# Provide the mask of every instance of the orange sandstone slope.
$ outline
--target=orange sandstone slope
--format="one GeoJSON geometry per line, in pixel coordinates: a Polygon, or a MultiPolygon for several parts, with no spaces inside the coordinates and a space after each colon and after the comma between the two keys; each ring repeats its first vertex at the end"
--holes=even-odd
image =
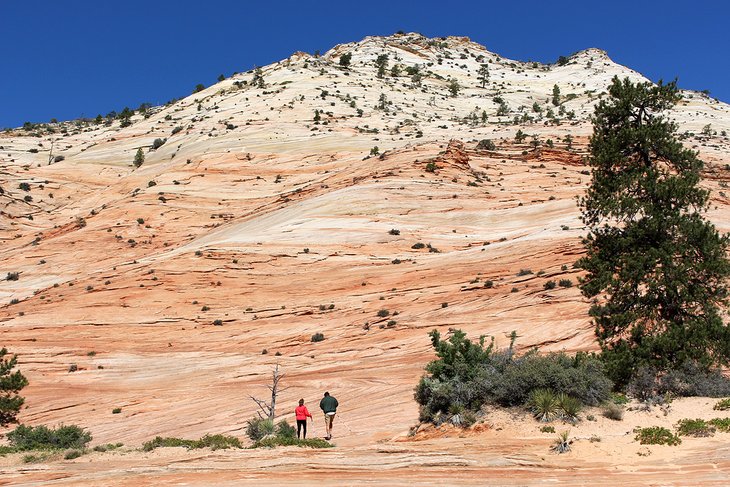
{"type": "MultiPolygon", "coordinates": [[[[411,33],[338,46],[319,59],[301,53],[262,69],[264,87],[254,86],[251,73],[237,75],[175,103],[133,117],[130,127],[77,121],[13,131],[0,135],[0,273],[19,272],[19,280],[0,282],[0,344],[19,354],[23,371],[30,380],[21,421],[31,424],[77,423],[89,427],[97,441],[138,445],[156,435],[195,437],[217,432],[240,435],[255,406],[248,395],[264,396],[271,367],[278,363],[287,375],[279,406],[287,414],[301,396],[315,409],[322,391],[330,390],[343,404],[340,446],[371,445],[404,433],[418,418],[412,392],[425,363],[432,358],[427,331],[460,327],[472,335],[489,334],[502,346],[516,329],[520,347],[577,350],[595,349],[586,303],[575,287],[544,290],[547,280],[578,279],[572,265],[581,252],[582,227],[575,201],[591,179],[584,161],[591,110],[613,75],[644,79],[595,49],[575,54],[565,67],[506,60],[463,38],[427,39],[411,33]],[[408,75],[376,77],[373,59],[383,52],[404,71],[418,64],[424,76],[420,84],[408,75]],[[490,82],[482,89],[475,73],[483,62],[490,66],[490,82]],[[540,140],[540,146],[513,141],[518,129],[540,140]],[[351,68],[342,68],[337,61],[345,51],[354,55],[351,68]],[[476,142],[487,137],[496,143],[495,150],[479,150],[476,142]],[[141,146],[146,161],[137,169],[130,163],[141,146]],[[463,86],[456,97],[448,91],[449,78],[463,86]],[[562,90],[557,106],[550,100],[554,84],[562,90]],[[166,138],[164,145],[152,150],[155,138],[166,138]],[[312,343],[314,333],[323,333],[326,340],[312,343]]],[[[729,231],[727,185],[730,106],[691,92],[672,113],[687,141],[708,162],[705,184],[712,192],[711,219],[724,231],[729,231]]]]}

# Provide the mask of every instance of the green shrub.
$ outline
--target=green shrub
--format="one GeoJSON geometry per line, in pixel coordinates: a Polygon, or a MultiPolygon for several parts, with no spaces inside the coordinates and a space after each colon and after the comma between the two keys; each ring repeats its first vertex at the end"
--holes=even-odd
{"type": "Polygon", "coordinates": [[[66,452],[64,456],[64,459],[69,460],[78,458],[84,454],[84,450],[74,449],[66,452]]]}
{"type": "Polygon", "coordinates": [[[624,410],[621,405],[609,402],[604,407],[602,411],[602,415],[607,418],[616,421],[621,421],[623,418],[624,410]]]}
{"type": "Polygon", "coordinates": [[[677,434],[681,436],[706,437],[714,435],[715,429],[714,425],[708,423],[702,419],[681,419],[676,426],[677,434]]]}
{"type": "Polygon", "coordinates": [[[152,146],[151,147],[152,150],[156,150],[163,145],[164,145],[167,140],[166,138],[164,139],[160,138],[156,138],[153,142],[152,146]]]}
{"type": "Polygon", "coordinates": [[[276,427],[276,436],[284,438],[296,438],[296,428],[288,424],[287,420],[281,420],[276,427]]]}
{"type": "Polygon", "coordinates": [[[447,417],[452,406],[456,405],[472,411],[477,411],[486,403],[494,403],[504,406],[524,405],[535,389],[549,389],[557,393],[564,393],[579,399],[583,404],[596,405],[607,399],[612,385],[605,375],[599,360],[582,352],[572,357],[564,353],[539,354],[534,350],[520,357],[514,357],[512,345],[506,350],[493,351],[493,342],[485,346],[485,337],[475,343],[467,339],[465,333],[455,329],[448,340],[441,340],[440,334],[435,330],[429,333],[438,358],[426,365],[426,374],[420,380],[415,391],[415,398],[420,406],[419,419],[438,424],[447,417]]]}
{"type": "Polygon", "coordinates": [[[495,150],[496,148],[494,142],[488,139],[484,139],[480,140],[476,147],[477,150],[495,150]]]}
{"type": "Polygon", "coordinates": [[[557,394],[558,407],[561,415],[565,420],[573,422],[578,419],[578,415],[582,409],[583,405],[579,399],[570,396],[564,393],[557,394]]]}
{"type": "Polygon", "coordinates": [[[247,421],[246,435],[253,441],[258,441],[269,435],[273,435],[275,431],[273,420],[255,417],[247,421]]]}
{"type": "Polygon", "coordinates": [[[549,422],[553,420],[557,417],[559,410],[559,401],[554,391],[547,389],[536,389],[531,392],[527,404],[528,408],[537,420],[543,422],[549,422]]]}
{"type": "Polygon", "coordinates": [[[542,426],[540,429],[541,432],[546,433],[555,433],[555,428],[552,426],[542,426]]]}
{"type": "Polygon", "coordinates": [[[713,409],[716,410],[722,410],[722,411],[730,409],[730,398],[726,398],[719,401],[714,405],[713,409]]]}
{"type": "Polygon", "coordinates": [[[255,442],[250,448],[274,448],[278,446],[293,446],[313,448],[319,449],[324,448],[330,448],[334,446],[321,438],[302,439],[273,436],[255,442]]]}
{"type": "Polygon", "coordinates": [[[73,425],[66,426],[62,425],[53,430],[43,425],[35,427],[30,426],[20,425],[13,431],[7,434],[7,438],[11,445],[20,451],[52,449],[82,449],[91,441],[92,437],[90,433],[79,426],[73,425]]]}
{"type": "Polygon", "coordinates": [[[523,276],[533,274],[533,271],[530,269],[520,269],[520,270],[517,274],[517,276],[523,276]]]}
{"type": "Polygon", "coordinates": [[[7,454],[14,453],[17,451],[14,447],[12,447],[4,445],[0,445],[0,456],[3,456],[7,454]]]}
{"type": "Polygon", "coordinates": [[[688,361],[678,367],[662,373],[653,368],[647,367],[639,368],[627,385],[627,392],[632,396],[644,401],[660,396],[670,394],[682,397],[700,396],[705,397],[721,397],[730,395],[730,380],[723,375],[720,369],[706,368],[695,362],[688,361]]]}
{"type": "Polygon", "coordinates": [[[544,289],[547,290],[551,290],[555,288],[556,286],[556,282],[553,280],[551,280],[544,283],[544,289]]]}
{"type": "Polygon", "coordinates": [[[711,420],[710,419],[710,423],[718,429],[719,431],[724,432],[730,432],[730,418],[715,418],[711,420]]]}
{"type": "Polygon", "coordinates": [[[572,281],[569,279],[561,279],[558,283],[559,286],[562,287],[567,288],[572,287],[572,281]]]}
{"type": "Polygon", "coordinates": [[[569,440],[569,431],[565,431],[560,433],[558,437],[555,441],[551,449],[557,453],[561,454],[570,451],[571,448],[570,445],[573,442],[569,440]]]}
{"type": "Polygon", "coordinates": [[[112,410],[112,414],[120,414],[122,411],[122,409],[120,408],[115,408],[112,410]]]}
{"type": "Polygon", "coordinates": [[[660,427],[650,427],[646,428],[638,428],[633,431],[636,433],[635,440],[641,444],[662,445],[666,445],[675,446],[681,444],[681,439],[666,428],[660,427]]]}
{"type": "Polygon", "coordinates": [[[324,334],[323,334],[319,332],[314,334],[313,334],[311,338],[311,342],[320,342],[324,340],[325,339],[324,334]]]}
{"type": "Polygon", "coordinates": [[[390,314],[389,310],[385,309],[382,309],[377,312],[377,316],[383,318],[389,316],[390,314]]]}
{"type": "Polygon", "coordinates": [[[147,452],[162,447],[183,447],[190,449],[210,448],[213,450],[233,448],[242,448],[239,438],[217,434],[215,435],[207,435],[197,440],[192,440],[170,437],[156,437],[152,440],[144,443],[142,449],[147,452]]]}

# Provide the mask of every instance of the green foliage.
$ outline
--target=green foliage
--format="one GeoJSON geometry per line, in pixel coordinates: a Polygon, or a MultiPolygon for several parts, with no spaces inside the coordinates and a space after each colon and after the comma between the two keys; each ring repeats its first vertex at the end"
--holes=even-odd
{"type": "Polygon", "coordinates": [[[485,403],[494,403],[505,406],[521,405],[527,402],[532,392],[537,389],[550,389],[556,393],[564,393],[579,399],[582,403],[596,405],[608,398],[611,383],[604,375],[601,363],[594,357],[579,353],[574,357],[561,353],[539,354],[534,350],[520,357],[514,357],[512,345],[506,350],[494,351],[493,340],[485,346],[485,337],[480,337],[478,342],[469,341],[461,330],[454,330],[448,340],[442,340],[437,330],[429,333],[438,358],[426,365],[426,374],[420,380],[415,391],[415,399],[420,404],[420,420],[438,423],[448,416],[455,406],[477,412],[485,403]]]}
{"type": "Polygon", "coordinates": [[[311,342],[320,342],[324,340],[325,338],[324,334],[323,334],[319,332],[313,334],[311,338],[311,342]]]}
{"type": "Polygon", "coordinates": [[[479,69],[477,73],[477,78],[481,83],[481,88],[485,88],[487,83],[489,80],[489,69],[487,64],[481,64],[479,69]]]}
{"type": "Polygon", "coordinates": [[[6,348],[0,349],[0,428],[12,423],[17,423],[17,416],[24,402],[24,398],[18,395],[21,390],[28,385],[28,381],[20,371],[11,372],[17,366],[17,355],[10,356],[6,348]]]}
{"type": "Polygon", "coordinates": [[[7,434],[7,438],[11,445],[19,451],[53,449],[64,449],[71,448],[82,449],[91,441],[92,437],[90,433],[77,425],[60,426],[55,429],[51,429],[43,425],[35,427],[22,425],[19,425],[15,430],[7,434]]]}
{"type": "Polygon", "coordinates": [[[281,420],[276,426],[276,436],[283,438],[296,438],[296,428],[288,424],[287,420],[281,420]]]}
{"type": "Polygon", "coordinates": [[[451,79],[448,85],[448,88],[450,93],[452,97],[456,97],[459,93],[461,89],[461,86],[456,79],[451,79]]]}
{"type": "Polygon", "coordinates": [[[702,419],[681,419],[676,426],[677,434],[681,436],[706,437],[714,435],[715,429],[714,425],[711,424],[702,419]]]}
{"type": "Polygon", "coordinates": [[[389,59],[387,54],[380,54],[376,59],[375,64],[378,69],[377,74],[377,78],[383,78],[385,74],[387,68],[388,60],[389,59]]]}
{"type": "Polygon", "coordinates": [[[636,433],[635,440],[641,444],[660,445],[666,445],[675,446],[681,444],[681,438],[667,429],[662,427],[649,427],[647,428],[637,428],[633,431],[636,433]]]}
{"type": "Polygon", "coordinates": [[[569,440],[569,431],[565,431],[560,433],[554,443],[551,449],[557,453],[561,454],[567,452],[571,450],[570,444],[573,442],[569,440]]]}
{"type": "Polygon", "coordinates": [[[718,429],[719,431],[724,432],[730,432],[730,418],[715,418],[711,420],[710,419],[710,423],[718,429]]]}
{"type": "Polygon", "coordinates": [[[572,422],[577,421],[578,415],[584,406],[580,400],[565,393],[561,393],[557,395],[558,408],[563,419],[572,422]]]}
{"type": "Polygon", "coordinates": [[[152,150],[156,150],[163,145],[164,145],[167,140],[166,138],[164,139],[160,138],[156,138],[153,142],[152,146],[151,147],[152,150]]]}
{"type": "Polygon", "coordinates": [[[620,421],[623,419],[624,409],[621,405],[610,402],[604,406],[602,411],[602,415],[607,418],[616,421],[620,421]]]}
{"type": "Polygon", "coordinates": [[[515,142],[520,143],[524,142],[527,136],[521,129],[518,129],[517,133],[515,135],[515,142]]]}
{"type": "Polygon", "coordinates": [[[215,435],[206,435],[198,440],[192,440],[170,437],[156,437],[152,440],[143,444],[142,450],[148,452],[161,447],[184,447],[188,449],[193,449],[210,448],[213,450],[233,448],[242,448],[240,440],[236,437],[217,434],[215,435]]]}
{"type": "Polygon", "coordinates": [[[559,284],[560,287],[568,288],[573,286],[572,281],[569,279],[561,279],[558,284],[559,284]]]}
{"type": "Polygon", "coordinates": [[[541,432],[546,433],[555,433],[555,428],[552,426],[542,426],[540,429],[541,432]]]}
{"type": "Polygon", "coordinates": [[[594,131],[590,141],[592,180],[586,195],[581,201],[582,217],[590,233],[584,240],[587,255],[577,262],[577,266],[588,271],[580,290],[590,299],[599,298],[590,309],[608,375],[620,386],[625,386],[640,367],[649,366],[661,372],[691,361],[706,369],[713,365],[730,364],[730,329],[723,321],[718,308],[727,301],[726,279],[730,274],[730,264],[726,255],[729,237],[721,234],[702,216],[708,207],[709,192],[699,186],[703,163],[692,150],[686,149],[676,137],[677,126],[660,115],[676,104],[681,98],[675,83],[653,85],[614,78],[607,98],[598,103],[593,119],[594,131]]]}
{"type": "Polygon", "coordinates": [[[690,396],[721,397],[730,395],[730,379],[724,376],[720,369],[707,369],[696,362],[688,361],[675,368],[662,372],[655,368],[649,367],[639,367],[628,383],[626,389],[629,394],[643,401],[668,394],[686,397],[690,396]]]}
{"type": "Polygon", "coordinates": [[[64,458],[65,460],[69,460],[78,458],[84,454],[85,452],[84,450],[74,449],[70,450],[65,453],[64,458]]]}
{"type": "Polygon", "coordinates": [[[202,84],[197,84],[193,92],[193,93],[197,93],[203,91],[205,88],[206,87],[202,84]]]}
{"type": "Polygon", "coordinates": [[[714,405],[713,409],[716,410],[722,410],[722,411],[730,409],[730,398],[726,398],[719,401],[714,405]]]}
{"type": "Polygon", "coordinates": [[[339,59],[339,65],[346,68],[350,66],[351,62],[352,54],[350,53],[346,53],[342,55],[341,55],[339,59]]]}
{"type": "Polygon", "coordinates": [[[250,448],[274,448],[278,446],[293,446],[313,448],[317,449],[332,448],[332,444],[322,439],[318,438],[298,439],[295,436],[294,438],[274,436],[265,438],[254,443],[250,448]]]}
{"type": "Polygon", "coordinates": [[[552,390],[548,389],[534,389],[530,395],[527,404],[528,408],[537,420],[543,422],[548,422],[552,421],[558,416],[559,408],[559,403],[558,398],[552,390]]]}
{"type": "Polygon", "coordinates": [[[560,105],[560,90],[557,84],[556,83],[553,87],[552,94],[552,100],[551,100],[553,105],[556,106],[560,105]]]}
{"type": "Polygon", "coordinates": [[[266,419],[255,417],[247,421],[246,435],[253,441],[258,441],[269,435],[273,435],[275,431],[275,427],[273,421],[267,418],[266,419]]]}
{"type": "Polygon", "coordinates": [[[142,148],[138,148],[138,149],[135,156],[133,161],[133,165],[138,168],[144,163],[145,157],[142,148]]]}
{"type": "Polygon", "coordinates": [[[251,84],[256,87],[260,88],[264,88],[265,86],[265,82],[262,71],[260,67],[256,67],[254,70],[253,76],[251,84]]]}
{"type": "Polygon", "coordinates": [[[481,140],[480,140],[476,147],[477,150],[492,150],[492,151],[496,149],[494,142],[489,139],[483,139],[481,140]]]}

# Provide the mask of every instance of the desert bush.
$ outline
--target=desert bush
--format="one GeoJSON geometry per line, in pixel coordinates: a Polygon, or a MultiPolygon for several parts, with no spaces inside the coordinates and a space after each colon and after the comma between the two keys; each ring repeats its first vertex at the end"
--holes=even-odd
{"type": "Polygon", "coordinates": [[[476,149],[481,150],[495,150],[496,148],[494,142],[489,139],[483,139],[481,140],[480,140],[476,147],[476,149]]]}
{"type": "Polygon", "coordinates": [[[719,431],[724,432],[730,432],[730,418],[715,418],[711,420],[710,419],[710,423],[718,429],[719,431]]]}
{"type": "Polygon", "coordinates": [[[84,450],[74,449],[66,452],[64,456],[64,459],[69,460],[78,458],[84,454],[84,450]]]}
{"type": "Polygon", "coordinates": [[[555,428],[552,426],[542,426],[540,429],[541,432],[546,433],[555,433],[555,428]]]}
{"type": "Polygon", "coordinates": [[[250,448],[274,448],[278,446],[293,446],[313,448],[317,449],[324,448],[330,448],[334,446],[326,441],[319,438],[297,439],[296,437],[292,438],[275,436],[271,436],[255,442],[250,448]]]}
{"type": "Polygon", "coordinates": [[[714,405],[713,409],[716,410],[722,410],[722,411],[730,409],[730,398],[726,398],[719,401],[714,405]]]}
{"type": "Polygon", "coordinates": [[[561,287],[567,288],[572,287],[572,281],[569,279],[561,279],[558,284],[561,287]]]}
{"type": "Polygon", "coordinates": [[[192,440],[170,437],[156,437],[152,440],[143,444],[143,451],[151,451],[157,448],[164,447],[183,447],[190,449],[210,448],[213,450],[233,448],[242,448],[239,438],[217,434],[215,435],[206,435],[198,440],[192,440]]]}
{"type": "Polygon", "coordinates": [[[560,433],[558,437],[555,441],[551,449],[557,453],[561,454],[570,451],[571,448],[570,445],[572,443],[569,439],[569,431],[565,431],[560,433]]]}
{"type": "Polygon", "coordinates": [[[281,420],[276,427],[276,436],[284,438],[296,438],[296,429],[292,426],[285,420],[281,420]]]}
{"type": "Polygon", "coordinates": [[[90,433],[77,425],[59,426],[55,429],[51,429],[43,425],[35,427],[22,425],[19,425],[16,429],[6,435],[10,445],[20,451],[52,449],[82,449],[91,441],[92,437],[90,433]]]}
{"type": "Polygon", "coordinates": [[[667,429],[662,427],[648,427],[646,428],[637,428],[633,431],[636,433],[635,440],[641,444],[662,445],[666,445],[675,446],[681,444],[681,438],[667,429]]]}
{"type": "Polygon", "coordinates": [[[576,398],[585,404],[596,405],[608,398],[611,384],[604,374],[602,364],[594,357],[581,352],[573,357],[563,353],[538,354],[536,349],[520,357],[514,357],[513,342],[508,349],[494,351],[492,342],[485,346],[485,337],[480,337],[478,342],[471,342],[461,330],[454,330],[448,340],[442,340],[437,330],[429,333],[438,358],[426,365],[426,374],[420,380],[415,390],[415,399],[420,404],[420,421],[429,421],[437,423],[449,415],[453,407],[457,406],[476,412],[486,403],[493,403],[505,406],[524,405],[534,390],[549,389],[556,393],[564,393],[576,398]]]}
{"type": "Polygon", "coordinates": [[[520,269],[520,270],[517,274],[517,276],[523,276],[533,274],[533,271],[530,269],[520,269]]]}
{"type": "Polygon", "coordinates": [[[152,146],[151,147],[152,150],[155,150],[164,145],[167,140],[166,138],[164,139],[160,138],[156,138],[153,142],[152,146]]]}
{"type": "Polygon", "coordinates": [[[730,380],[723,375],[720,369],[706,368],[695,362],[688,361],[678,367],[662,373],[651,367],[640,367],[627,385],[627,392],[632,396],[642,401],[647,401],[658,396],[669,394],[684,397],[700,396],[707,397],[720,397],[730,395],[730,380]]]}
{"type": "Polygon", "coordinates": [[[181,126],[177,126],[175,127],[174,127],[171,133],[173,135],[177,134],[178,133],[183,130],[183,127],[181,126]]]}
{"type": "Polygon", "coordinates": [[[616,421],[621,421],[623,418],[624,411],[623,407],[617,404],[609,402],[604,407],[602,411],[602,415],[607,418],[616,421]]]}
{"type": "Polygon", "coordinates": [[[554,280],[550,280],[544,283],[544,289],[547,290],[551,290],[555,288],[556,287],[556,283],[554,280]]]}
{"type": "Polygon", "coordinates": [[[120,408],[115,408],[112,410],[112,414],[120,414],[122,411],[122,409],[120,408]]]}
{"type": "Polygon", "coordinates": [[[677,434],[681,436],[706,437],[714,435],[715,429],[714,425],[711,424],[702,419],[681,419],[676,426],[677,434]]]}
{"type": "Polygon", "coordinates": [[[391,229],[388,233],[391,235],[400,235],[400,230],[396,229],[391,229]]]}
{"type": "Polygon", "coordinates": [[[246,435],[253,441],[258,441],[269,435],[273,435],[275,431],[273,420],[255,417],[247,421],[246,435]]]}
{"type": "Polygon", "coordinates": [[[582,409],[583,405],[580,400],[564,393],[561,393],[556,396],[561,417],[567,421],[574,422],[578,420],[578,415],[582,409]]]}
{"type": "Polygon", "coordinates": [[[320,342],[324,340],[325,339],[324,334],[318,332],[314,334],[313,334],[311,338],[311,342],[320,342]]]}
{"type": "Polygon", "coordinates": [[[384,317],[382,318],[389,316],[390,312],[386,309],[382,309],[377,312],[377,316],[380,317],[384,317]]]}
{"type": "Polygon", "coordinates": [[[559,400],[555,393],[549,389],[536,389],[531,392],[527,404],[528,408],[537,420],[543,422],[549,422],[553,420],[557,417],[559,410],[559,400]]]}

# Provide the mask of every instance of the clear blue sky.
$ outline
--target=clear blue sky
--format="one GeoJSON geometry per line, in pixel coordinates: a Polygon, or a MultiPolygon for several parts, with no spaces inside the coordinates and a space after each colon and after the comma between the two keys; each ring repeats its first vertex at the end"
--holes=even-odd
{"type": "Polygon", "coordinates": [[[15,127],[26,121],[38,122],[94,116],[147,102],[157,104],[189,94],[197,83],[212,84],[218,76],[277,61],[296,51],[324,51],[339,43],[357,41],[367,35],[389,35],[399,30],[419,32],[428,36],[467,35],[492,51],[512,59],[552,62],[559,56],[590,47],[604,48],[615,61],[628,66],[655,80],[679,78],[680,87],[699,90],[708,89],[714,97],[730,103],[730,2],[722,0],[682,2],[667,0],[537,1],[531,0],[433,1],[363,0],[359,1],[133,0],[100,1],[80,0],[0,0],[0,127],[15,127]]]}

